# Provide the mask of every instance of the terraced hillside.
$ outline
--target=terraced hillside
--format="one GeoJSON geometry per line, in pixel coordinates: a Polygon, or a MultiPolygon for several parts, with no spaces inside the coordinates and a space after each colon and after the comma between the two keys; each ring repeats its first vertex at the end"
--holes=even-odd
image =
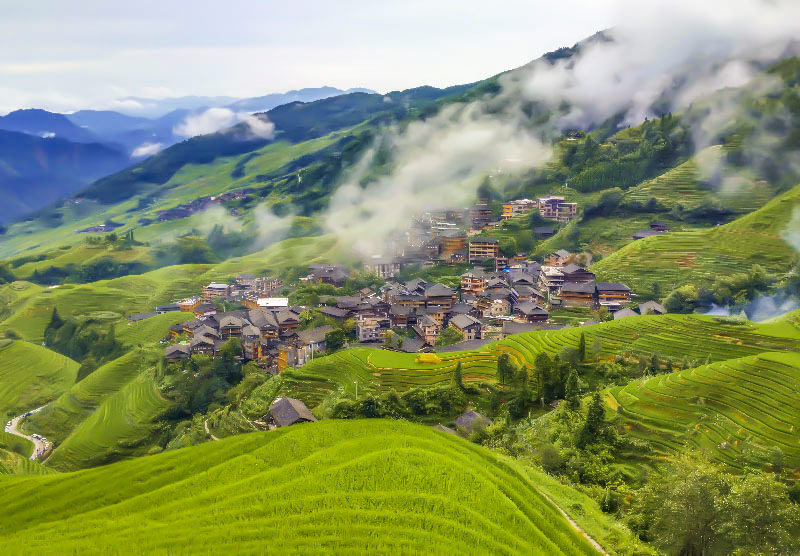
{"type": "Polygon", "coordinates": [[[150,373],[144,373],[135,377],[112,395],[106,397],[92,413],[77,425],[46,461],[48,467],[58,470],[68,470],[99,465],[115,461],[126,457],[144,455],[152,446],[152,436],[154,432],[156,419],[171,407],[171,403],[162,397],[150,373]]]}
{"type": "Polygon", "coordinates": [[[12,477],[0,483],[0,501],[5,513],[0,525],[0,540],[5,554],[130,553],[134,554],[215,553],[261,554],[268,545],[270,552],[313,554],[335,553],[520,554],[596,554],[589,542],[569,525],[531,476],[519,465],[454,436],[404,422],[369,420],[361,421],[329,421],[246,435],[82,472],[39,477],[12,477]]]}
{"type": "Polygon", "coordinates": [[[41,406],[57,397],[74,383],[79,366],[75,361],[41,346],[22,341],[4,341],[6,345],[0,345],[0,420],[3,424],[11,417],[41,406]]]}
{"type": "Polygon", "coordinates": [[[800,474],[800,352],[768,352],[757,355],[719,362],[691,369],[658,376],[644,381],[635,381],[623,387],[612,388],[605,396],[606,403],[617,415],[615,421],[626,434],[647,440],[662,454],[677,452],[689,447],[698,448],[711,454],[718,460],[735,467],[742,467],[747,449],[763,449],[767,454],[775,445],[782,450],[786,467],[800,474]]]}
{"type": "Polygon", "coordinates": [[[353,349],[315,360],[294,371],[284,372],[283,392],[302,399],[313,405],[320,402],[329,394],[339,390],[353,394],[357,383],[359,392],[378,392],[392,388],[401,392],[411,387],[447,383],[458,362],[462,363],[464,380],[469,383],[495,379],[497,355],[506,351],[519,364],[527,364],[530,369],[537,354],[543,351],[553,356],[566,347],[577,348],[581,333],[585,334],[587,346],[600,346],[596,353],[589,349],[589,357],[604,357],[624,353],[648,357],[657,352],[660,357],[681,361],[684,357],[699,361],[721,361],[776,350],[800,350],[800,330],[788,323],[735,325],[718,322],[711,317],[699,315],[633,316],[592,326],[517,334],[474,351],[439,354],[433,361],[427,362],[417,355],[380,350],[353,349]]]}
{"type": "Polygon", "coordinates": [[[132,351],[101,366],[82,380],[74,384],[65,392],[39,412],[27,419],[24,426],[26,430],[39,433],[56,443],[61,443],[83,420],[87,418],[109,397],[117,392],[136,377],[141,371],[138,351],[132,351]]]}
{"type": "Polygon", "coordinates": [[[593,265],[592,269],[601,280],[623,282],[640,292],[650,291],[654,282],[660,282],[663,292],[687,283],[712,283],[716,276],[740,272],[757,263],[774,272],[788,271],[798,256],[786,239],[787,234],[798,232],[789,228],[798,225],[792,217],[800,205],[800,185],[791,190],[769,202],[763,207],[728,224],[705,230],[658,235],[633,242],[593,265]]]}

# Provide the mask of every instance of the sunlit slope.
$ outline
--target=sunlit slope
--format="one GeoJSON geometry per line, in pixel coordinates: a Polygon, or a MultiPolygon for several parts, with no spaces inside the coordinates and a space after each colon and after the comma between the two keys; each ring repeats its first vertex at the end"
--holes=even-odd
{"type": "Polygon", "coordinates": [[[800,352],[771,352],[754,356],[730,360],[654,377],[644,381],[635,381],[623,387],[612,388],[606,395],[606,402],[617,414],[616,421],[622,432],[648,441],[661,453],[673,453],[689,447],[697,448],[712,454],[714,458],[736,467],[745,465],[744,454],[745,450],[760,449],[768,455],[776,446],[783,452],[785,465],[791,470],[800,470],[800,352]]]}
{"type": "Polygon", "coordinates": [[[7,342],[0,348],[0,419],[4,425],[7,419],[24,412],[41,406],[57,397],[74,383],[79,365],[75,361],[41,346],[22,341],[7,342]]]}
{"type": "Polygon", "coordinates": [[[710,283],[718,276],[744,271],[757,263],[774,272],[787,272],[797,260],[797,253],[786,239],[788,235],[800,231],[800,216],[796,215],[800,207],[800,185],[791,190],[769,202],[763,207],[728,224],[705,230],[658,235],[633,242],[593,265],[592,269],[601,280],[624,282],[639,292],[651,292],[653,282],[658,282],[664,292],[685,283],[710,283]]]}
{"type": "Polygon", "coordinates": [[[0,525],[0,541],[6,554],[42,552],[50,554],[160,554],[281,553],[572,554],[597,553],[544,496],[521,467],[478,446],[423,426],[402,422],[363,420],[324,422],[247,435],[91,470],[49,477],[14,477],[0,483],[0,502],[5,512],[0,525]]]}
{"type": "Polygon", "coordinates": [[[47,460],[47,466],[59,470],[69,470],[109,463],[126,457],[144,455],[151,448],[156,420],[171,407],[171,403],[162,396],[155,383],[151,373],[144,373],[135,377],[112,395],[106,397],[92,413],[78,424],[47,460]]]}
{"type": "Polygon", "coordinates": [[[283,393],[297,397],[312,405],[319,403],[328,395],[339,390],[354,393],[356,382],[360,393],[385,391],[393,388],[400,392],[412,387],[444,384],[451,380],[452,372],[460,361],[465,382],[494,381],[496,374],[496,360],[500,353],[507,352],[517,364],[532,367],[537,354],[543,352],[553,356],[565,348],[578,348],[581,334],[585,335],[588,358],[605,357],[627,353],[638,356],[649,357],[656,353],[662,358],[680,362],[686,359],[698,362],[726,360],[775,350],[800,351],[800,330],[789,323],[779,325],[750,323],[741,325],[726,324],[702,315],[671,315],[658,316],[633,316],[597,325],[517,334],[474,351],[443,353],[435,361],[423,360],[418,355],[373,349],[352,349],[317,359],[296,370],[283,372],[283,393]]]}

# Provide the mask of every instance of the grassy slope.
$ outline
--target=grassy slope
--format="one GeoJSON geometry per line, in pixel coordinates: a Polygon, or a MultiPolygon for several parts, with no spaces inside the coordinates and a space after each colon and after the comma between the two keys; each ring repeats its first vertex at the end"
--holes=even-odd
{"type": "MultiPolygon", "coordinates": [[[[6,319],[0,325],[0,329],[13,329],[26,339],[40,342],[54,305],[63,316],[70,316],[80,319],[94,318],[117,323],[119,329],[126,325],[126,316],[132,313],[152,311],[156,305],[199,293],[202,286],[213,280],[228,280],[243,272],[263,272],[267,269],[276,274],[292,266],[320,261],[348,262],[353,255],[331,235],[314,238],[294,238],[281,241],[253,254],[230,259],[217,265],[179,265],[166,267],[139,275],[133,275],[81,285],[64,285],[53,288],[43,288],[21,281],[0,287],[0,298],[13,299],[13,313],[6,313],[6,319]]],[[[144,321],[143,328],[151,326],[144,321]]],[[[165,335],[167,326],[162,330],[165,335]]]]}
{"type": "Polygon", "coordinates": [[[416,355],[379,350],[353,349],[318,359],[294,371],[283,372],[282,392],[302,399],[313,406],[338,390],[353,395],[357,381],[360,395],[368,391],[379,392],[393,388],[401,392],[411,387],[446,383],[458,362],[462,362],[464,381],[494,380],[497,355],[506,351],[520,364],[526,364],[531,368],[537,353],[544,351],[554,356],[566,347],[577,348],[581,333],[585,334],[589,355],[593,357],[605,357],[626,352],[642,356],[658,353],[661,358],[672,358],[677,362],[685,357],[701,361],[720,361],[775,350],[800,350],[800,330],[788,325],[777,330],[773,324],[762,325],[753,323],[741,326],[722,324],[702,315],[665,315],[661,316],[636,316],[591,326],[517,334],[474,351],[439,354],[440,362],[429,364],[419,362],[416,355]],[[599,341],[599,352],[592,352],[595,341],[599,341]]]}
{"type": "Polygon", "coordinates": [[[787,271],[798,256],[784,238],[792,221],[793,214],[800,205],[800,185],[767,203],[760,209],[725,225],[705,230],[665,234],[635,241],[595,264],[591,269],[603,280],[621,281],[628,284],[636,291],[649,291],[657,280],[665,291],[686,283],[710,283],[716,276],[740,272],[757,263],[774,272],[787,271]]]}
{"type": "Polygon", "coordinates": [[[16,477],[0,482],[0,502],[6,511],[0,527],[0,541],[12,554],[44,551],[49,554],[78,553],[262,553],[267,545],[270,552],[309,553],[394,553],[591,554],[596,553],[545,498],[521,466],[461,439],[406,422],[372,421],[330,421],[253,434],[86,471],[48,477],[16,477]],[[48,493],[34,504],[28,502],[40,491],[48,493]]]}
{"type": "Polygon", "coordinates": [[[784,453],[786,467],[800,474],[800,407],[797,402],[800,392],[800,353],[767,352],[759,355],[725,361],[633,382],[625,386],[611,389],[606,396],[606,402],[617,414],[616,421],[624,433],[650,441],[661,453],[677,452],[687,446],[698,448],[711,453],[714,458],[735,467],[742,466],[742,450],[750,445],[768,449],[777,445],[784,453]]]}
{"type": "Polygon", "coordinates": [[[57,397],[74,383],[79,365],[70,359],[41,346],[22,341],[15,341],[0,349],[0,420],[4,424],[7,419],[26,411],[36,408],[57,397]]]}

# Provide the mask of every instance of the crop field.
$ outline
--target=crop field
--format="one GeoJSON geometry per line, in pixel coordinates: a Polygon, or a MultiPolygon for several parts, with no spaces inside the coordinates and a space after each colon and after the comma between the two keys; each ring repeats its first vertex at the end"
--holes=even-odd
{"type": "Polygon", "coordinates": [[[670,208],[681,205],[687,210],[695,208],[706,203],[717,202],[742,214],[755,210],[763,206],[773,197],[774,193],[766,182],[755,182],[739,172],[736,177],[723,177],[722,182],[714,189],[701,181],[709,178],[713,171],[719,168],[724,154],[724,147],[717,145],[706,148],[695,157],[655,178],[644,182],[626,192],[624,200],[645,203],[652,198],[656,198],[660,204],[670,208]]]}
{"type": "Polygon", "coordinates": [[[686,283],[712,283],[716,276],[741,272],[758,263],[771,272],[786,272],[797,259],[797,255],[785,238],[795,211],[800,205],[800,185],[795,188],[771,201],[762,208],[728,224],[704,230],[663,234],[635,241],[593,265],[592,270],[598,275],[598,279],[624,282],[637,292],[650,292],[653,282],[660,282],[663,292],[686,283]]]}
{"type": "Polygon", "coordinates": [[[149,373],[139,375],[102,401],[98,407],[85,419],[79,423],[71,433],[54,451],[45,463],[56,470],[68,470],[104,464],[134,455],[144,455],[151,447],[150,441],[156,419],[172,405],[162,397],[149,373]]]}
{"type": "Polygon", "coordinates": [[[635,381],[623,387],[612,388],[606,395],[606,403],[617,413],[616,422],[622,432],[648,441],[662,453],[679,451],[687,446],[703,450],[718,460],[734,467],[741,467],[743,451],[759,447],[767,452],[775,445],[782,450],[786,467],[800,472],[800,366],[800,352],[766,352],[758,355],[714,363],[696,368],[657,376],[644,381],[635,381]]]}
{"type": "Polygon", "coordinates": [[[655,352],[662,358],[671,358],[677,363],[685,357],[701,362],[726,360],[776,350],[800,350],[800,330],[789,324],[754,324],[739,325],[723,324],[703,315],[646,315],[626,318],[596,325],[555,330],[545,330],[514,335],[474,351],[436,354],[439,360],[429,363],[419,361],[418,355],[375,349],[355,348],[317,359],[296,370],[284,372],[283,393],[316,405],[336,390],[349,395],[355,394],[356,384],[360,393],[378,393],[392,388],[401,392],[413,387],[447,384],[457,364],[461,362],[465,382],[494,381],[496,372],[496,358],[504,351],[519,365],[525,364],[531,369],[537,353],[544,352],[552,356],[567,347],[577,348],[581,333],[585,334],[588,357],[606,357],[625,353],[649,358],[655,352]],[[591,350],[600,347],[596,353],[591,350]]]}
{"type": "Polygon", "coordinates": [[[134,350],[112,361],[101,366],[88,376],[73,385],[64,393],[38,413],[25,420],[24,429],[31,432],[38,432],[57,444],[62,442],[83,420],[87,418],[100,406],[103,401],[117,392],[136,377],[141,371],[138,350],[134,350]]]}
{"type": "Polygon", "coordinates": [[[0,477],[7,475],[41,475],[53,472],[42,465],[35,462],[31,461],[25,456],[12,451],[0,447],[0,477]]]}
{"type": "Polygon", "coordinates": [[[595,554],[595,549],[567,521],[520,465],[464,440],[414,424],[379,420],[327,421],[237,437],[86,471],[37,477],[10,477],[0,483],[0,505],[5,509],[0,528],[0,541],[7,555],[36,553],[59,554],[175,554],[263,553],[266,545],[272,553],[315,554],[333,553],[520,554],[595,554]]]}
{"type": "Polygon", "coordinates": [[[7,419],[41,406],[57,397],[74,383],[79,365],[75,361],[41,346],[22,341],[15,341],[0,349],[0,419],[4,425],[7,419]]]}
{"type": "Polygon", "coordinates": [[[117,339],[127,345],[134,347],[145,344],[149,344],[157,342],[167,335],[169,327],[178,323],[194,319],[194,314],[186,312],[168,312],[148,318],[144,320],[119,326],[115,331],[117,339]]]}

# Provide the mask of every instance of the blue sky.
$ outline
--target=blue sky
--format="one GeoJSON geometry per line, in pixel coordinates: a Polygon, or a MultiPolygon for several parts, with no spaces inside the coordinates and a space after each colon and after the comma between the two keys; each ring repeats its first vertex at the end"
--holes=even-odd
{"type": "Polygon", "coordinates": [[[106,0],[37,0],[33,2],[4,2],[0,28],[0,114],[19,107],[40,107],[64,111],[88,107],[114,107],[114,99],[130,96],[163,97],[191,94],[249,96],[313,86],[366,87],[383,92],[425,84],[443,86],[474,81],[523,64],[549,50],[570,45],[596,31],[614,24],[621,14],[618,0],[507,1],[489,2],[439,0],[392,2],[361,1],[293,2],[227,0],[223,2],[176,0],[113,2],[106,0]]]}

